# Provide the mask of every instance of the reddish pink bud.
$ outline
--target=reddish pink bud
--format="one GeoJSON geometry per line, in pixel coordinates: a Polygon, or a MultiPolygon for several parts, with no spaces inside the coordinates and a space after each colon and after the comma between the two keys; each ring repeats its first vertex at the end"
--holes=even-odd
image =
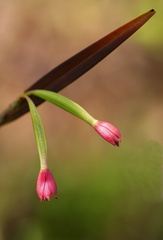
{"type": "Polygon", "coordinates": [[[49,169],[44,169],[46,170],[40,170],[37,181],[36,189],[38,196],[40,200],[40,201],[45,200],[50,200],[50,196],[53,195],[54,195],[55,198],[57,198],[57,186],[54,178],[52,174],[49,169]]]}
{"type": "Polygon", "coordinates": [[[107,141],[113,145],[115,146],[119,146],[120,141],[121,143],[122,137],[118,129],[111,124],[107,122],[100,121],[96,121],[98,122],[94,125],[94,128],[98,134],[102,137],[107,141]]]}

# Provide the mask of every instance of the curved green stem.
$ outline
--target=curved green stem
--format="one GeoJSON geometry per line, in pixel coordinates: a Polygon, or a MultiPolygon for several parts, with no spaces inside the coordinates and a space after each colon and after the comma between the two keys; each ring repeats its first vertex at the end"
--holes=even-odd
{"type": "Polygon", "coordinates": [[[23,97],[27,100],[29,107],[30,112],[31,114],[31,118],[32,120],[34,133],[38,150],[40,161],[41,169],[43,170],[48,168],[47,163],[47,141],[43,124],[40,116],[33,102],[28,96],[24,95],[21,97],[23,97]]]}
{"type": "Polygon", "coordinates": [[[61,108],[74,115],[83,120],[87,123],[92,126],[94,126],[94,125],[97,120],[92,117],[88,112],[79,105],[73,101],[55,92],[44,90],[33,90],[35,91],[31,91],[24,93],[29,96],[30,95],[34,95],[52,103],[61,108]]]}

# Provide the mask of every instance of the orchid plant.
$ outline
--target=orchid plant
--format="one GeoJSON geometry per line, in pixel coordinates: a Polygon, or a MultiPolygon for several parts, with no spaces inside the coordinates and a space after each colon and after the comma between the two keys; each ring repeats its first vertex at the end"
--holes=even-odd
{"type": "Polygon", "coordinates": [[[56,182],[52,174],[48,168],[47,155],[47,140],[43,124],[40,116],[37,110],[37,106],[45,101],[48,101],[74,115],[87,123],[103,138],[114,146],[118,146],[122,139],[120,131],[110,123],[102,121],[99,121],[93,117],[84,109],[79,105],[73,101],[57,93],[59,91],[78,78],[83,74],[89,70],[109,54],[134,33],[154,15],[155,11],[152,9],[124,25],[91,45],[66,61],[54,69],[35,83],[22,94],[20,98],[11,104],[0,116],[0,126],[1,126],[18,118],[29,110],[31,115],[32,123],[40,160],[40,170],[37,181],[36,190],[40,201],[45,200],[50,200],[51,194],[57,199],[57,187],[56,182]]]}

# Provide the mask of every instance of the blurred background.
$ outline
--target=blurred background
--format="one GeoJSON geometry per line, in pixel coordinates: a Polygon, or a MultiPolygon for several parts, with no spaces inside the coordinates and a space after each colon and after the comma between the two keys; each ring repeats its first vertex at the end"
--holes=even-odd
{"type": "Polygon", "coordinates": [[[39,168],[39,161],[31,123],[30,114],[26,115],[0,129],[0,240],[20,239],[41,240],[45,239],[66,240],[70,239],[93,240],[105,239],[116,240],[139,240],[163,239],[163,180],[162,176],[163,116],[162,102],[163,98],[163,2],[159,0],[132,1],[104,0],[61,1],[57,0],[0,0],[0,7],[0,87],[1,100],[0,105],[1,112],[26,89],[37,80],[53,68],[76,53],[120,26],[147,11],[153,8],[158,12],[143,27],[121,46],[105,59],[86,74],[63,90],[62,94],[77,102],[96,118],[110,122],[120,129],[124,139],[119,148],[114,148],[102,139],[87,125],[80,120],[49,103],[45,103],[38,108],[42,117],[47,134],[49,149],[49,168],[53,173],[58,185],[58,201],[52,197],[50,202],[44,202],[40,203],[35,191],[35,186],[39,168]]]}

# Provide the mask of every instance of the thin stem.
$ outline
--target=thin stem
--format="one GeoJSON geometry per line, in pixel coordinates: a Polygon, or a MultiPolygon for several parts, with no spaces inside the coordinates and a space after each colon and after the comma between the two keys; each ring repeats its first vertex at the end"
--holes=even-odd
{"type": "Polygon", "coordinates": [[[35,91],[30,91],[25,94],[28,95],[34,95],[39,97],[54,104],[59,107],[63,109],[81,119],[93,127],[97,120],[92,117],[87,111],[78,104],[71,100],[65,97],[60,94],[51,91],[43,90],[33,90],[35,91]]]}
{"type": "Polygon", "coordinates": [[[46,169],[48,168],[47,161],[47,141],[45,132],[43,124],[40,116],[37,110],[37,109],[32,101],[28,96],[24,95],[21,97],[23,97],[27,100],[31,115],[32,122],[33,126],[34,133],[37,146],[40,160],[40,166],[42,170],[46,169]]]}

